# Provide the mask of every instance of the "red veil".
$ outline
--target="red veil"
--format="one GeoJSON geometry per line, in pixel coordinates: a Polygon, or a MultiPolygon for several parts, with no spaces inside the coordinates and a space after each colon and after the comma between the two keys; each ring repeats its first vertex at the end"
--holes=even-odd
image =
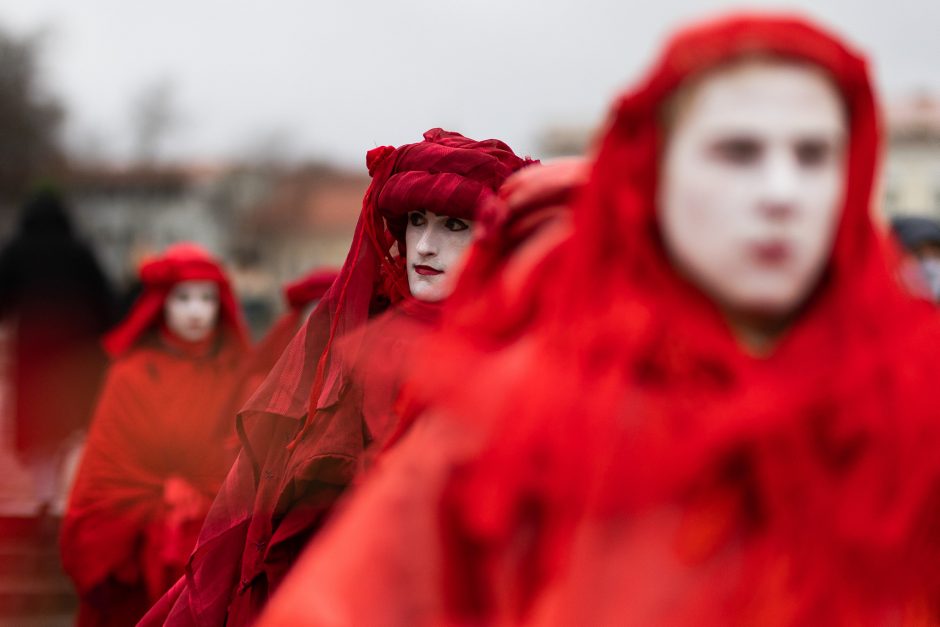
{"type": "Polygon", "coordinates": [[[571,234],[509,282],[490,280],[518,262],[499,259],[513,244],[499,229],[518,225],[510,218],[481,241],[428,352],[421,388],[428,391],[417,403],[462,436],[430,436],[417,429],[350,505],[301,565],[265,624],[304,624],[304,607],[311,625],[342,615],[389,624],[881,624],[937,598],[940,412],[929,391],[937,379],[938,324],[930,304],[910,298],[896,285],[885,239],[869,215],[880,142],[878,119],[865,60],[838,38],[805,20],[787,16],[738,15],[689,27],[672,38],[644,81],[616,101],[585,188],[574,201],[571,234]],[[747,55],[779,57],[823,68],[843,97],[849,121],[846,192],[832,257],[816,291],[769,358],[751,357],[742,350],[715,305],[671,267],[657,231],[655,216],[663,106],[683,81],[747,55]],[[450,460],[421,464],[420,449],[457,448],[450,460]],[[305,600],[290,593],[329,582],[321,597],[305,600]],[[377,518],[384,521],[371,545],[361,531],[377,518]],[[431,492],[422,501],[402,499],[418,483],[431,492]],[[417,543],[397,550],[393,536],[417,543]],[[469,454],[464,441],[482,440],[469,454]]]}
{"type": "Polygon", "coordinates": [[[368,411],[389,413],[398,384],[396,376],[379,377],[364,388],[352,373],[366,361],[382,362],[382,371],[402,358],[408,345],[417,334],[415,320],[423,324],[437,316],[426,304],[411,300],[404,265],[406,213],[417,208],[470,220],[494,198],[502,180],[531,161],[517,156],[499,140],[476,141],[438,128],[425,132],[423,141],[399,147],[384,146],[368,151],[367,165],[372,178],[346,261],[335,281],[237,418],[244,449],[227,479],[204,526],[185,578],[149,613],[143,624],[250,624],[271,592],[276,588],[308,538],[319,528],[341,492],[357,475],[364,447],[370,443],[368,411]],[[393,320],[360,333],[367,321],[386,311],[407,321],[393,320]]]}
{"type": "MultiPolygon", "coordinates": [[[[243,375],[247,392],[251,393],[269,372],[293,337],[303,320],[303,316],[326,294],[338,275],[338,270],[319,268],[284,286],[283,293],[288,309],[272,326],[256,347],[250,360],[246,363],[243,375]]],[[[229,412],[230,417],[235,415],[240,408],[240,404],[229,412]]]]}

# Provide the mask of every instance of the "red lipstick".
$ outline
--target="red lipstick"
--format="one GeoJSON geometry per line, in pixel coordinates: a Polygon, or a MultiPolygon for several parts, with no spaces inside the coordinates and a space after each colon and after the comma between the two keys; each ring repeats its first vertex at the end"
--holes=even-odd
{"type": "Polygon", "coordinates": [[[432,267],[424,265],[413,265],[414,269],[417,274],[425,276],[434,276],[445,273],[443,272],[445,271],[436,269],[432,267]]]}
{"type": "Polygon", "coordinates": [[[792,252],[791,247],[786,243],[782,241],[771,241],[753,245],[751,249],[756,260],[763,264],[770,265],[780,265],[788,261],[792,252]]]}

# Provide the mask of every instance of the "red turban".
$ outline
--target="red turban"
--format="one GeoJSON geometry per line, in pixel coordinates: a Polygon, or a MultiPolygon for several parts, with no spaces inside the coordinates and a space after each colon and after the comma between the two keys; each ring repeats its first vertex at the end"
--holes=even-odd
{"type": "Polygon", "coordinates": [[[285,300],[291,309],[301,309],[323,297],[332,285],[339,273],[336,269],[319,269],[286,285],[284,289],[285,300]]]}
{"type": "MultiPolygon", "coordinates": [[[[474,141],[459,134],[438,129],[432,129],[424,134],[425,141],[403,146],[392,152],[380,147],[380,156],[375,161],[393,160],[391,173],[382,185],[376,205],[397,240],[403,243],[407,213],[419,209],[443,215],[472,220],[476,219],[479,210],[487,205],[508,176],[532,161],[518,157],[503,141],[496,140],[474,141]]],[[[378,166],[375,162],[370,170],[378,166]]]]}
{"type": "Polygon", "coordinates": [[[114,357],[121,355],[134,345],[146,331],[154,327],[162,318],[165,300],[174,285],[184,281],[201,280],[212,281],[219,287],[220,309],[220,324],[229,339],[247,348],[248,340],[240,309],[221,264],[210,256],[204,249],[195,244],[185,242],[169,246],[163,255],[146,262],[141,267],[139,276],[144,290],[135,302],[129,315],[107,335],[103,342],[106,350],[114,357]]]}
{"type": "Polygon", "coordinates": [[[362,211],[348,256],[337,278],[299,333],[290,344],[269,377],[245,407],[244,412],[262,412],[299,418],[306,414],[314,415],[316,408],[335,403],[343,377],[339,360],[330,360],[330,348],[333,338],[344,336],[390,303],[399,301],[410,296],[402,260],[392,246],[397,242],[399,252],[404,250],[404,224],[408,211],[420,209],[471,219],[494,197],[501,184],[510,174],[534,161],[516,156],[506,144],[498,140],[474,141],[459,134],[436,128],[425,132],[424,141],[399,147],[383,146],[368,151],[367,164],[372,181],[364,197],[362,211]]]}

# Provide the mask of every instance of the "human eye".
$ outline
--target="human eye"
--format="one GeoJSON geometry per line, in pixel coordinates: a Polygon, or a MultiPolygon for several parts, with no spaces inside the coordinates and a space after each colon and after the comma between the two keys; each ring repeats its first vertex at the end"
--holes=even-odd
{"type": "Polygon", "coordinates": [[[467,230],[470,226],[465,222],[456,218],[451,217],[446,220],[444,224],[445,228],[450,231],[457,232],[467,230]]]}
{"type": "Polygon", "coordinates": [[[425,215],[421,212],[417,211],[413,211],[408,214],[409,223],[413,226],[420,226],[425,225],[427,221],[425,215]]]}
{"type": "Polygon", "coordinates": [[[757,139],[746,137],[731,137],[716,141],[712,146],[711,152],[722,161],[729,164],[741,166],[751,165],[757,162],[761,158],[763,151],[762,145],[757,139]]]}
{"type": "Polygon", "coordinates": [[[825,164],[830,158],[834,152],[834,148],[830,142],[822,139],[808,139],[797,142],[795,149],[796,158],[799,164],[804,167],[811,168],[825,164]]]}

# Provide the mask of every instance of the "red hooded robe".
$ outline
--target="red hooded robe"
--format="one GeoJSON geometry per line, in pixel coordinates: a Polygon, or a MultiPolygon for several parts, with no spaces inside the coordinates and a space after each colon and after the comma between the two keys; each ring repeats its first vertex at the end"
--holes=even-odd
{"type": "Polygon", "coordinates": [[[404,239],[408,212],[418,209],[473,220],[510,174],[528,163],[499,140],[475,141],[439,128],[424,133],[424,141],[396,148],[385,146],[371,150],[366,158],[372,182],[365,196],[353,243],[340,274],[265,381],[238,416],[244,448],[211,509],[184,578],[150,611],[141,625],[247,625],[254,622],[271,593],[277,587],[310,537],[318,530],[345,488],[358,476],[367,447],[380,450],[397,427],[392,409],[399,388],[398,373],[411,355],[413,342],[436,318],[436,307],[410,299],[404,265],[404,239]],[[382,320],[361,331],[365,322],[386,311],[382,320]],[[341,351],[333,343],[343,337],[341,351]]]}
{"type": "Polygon", "coordinates": [[[79,625],[131,625],[179,577],[202,522],[201,516],[173,506],[181,491],[196,490],[208,505],[233,461],[232,451],[222,445],[232,432],[232,423],[221,419],[220,409],[235,391],[237,367],[248,346],[239,309],[221,267],[201,249],[191,244],[178,244],[140,269],[144,290],[126,320],[105,338],[105,347],[115,359],[103,387],[62,526],[60,546],[64,568],[74,582],[81,598],[79,625]],[[162,322],[164,302],[173,285],[186,280],[209,280],[219,285],[220,319],[218,330],[204,342],[184,342],[172,334],[162,322]]]}
{"type": "MultiPolygon", "coordinates": [[[[799,18],[743,15],[697,25],[674,36],[646,79],[616,103],[585,189],[574,202],[572,233],[514,279],[507,304],[504,279],[473,293],[457,291],[431,354],[438,378],[423,377],[428,394],[417,405],[428,411],[312,547],[270,606],[260,625],[809,625],[920,624],[937,620],[940,494],[940,413],[929,391],[937,379],[938,320],[929,303],[909,297],[896,283],[888,249],[869,212],[880,134],[865,60],[836,37],[799,18]],[[831,258],[817,290],[770,356],[759,358],[744,353],[716,306],[673,268],[657,234],[656,205],[662,107],[684,82],[726,62],[752,55],[778,57],[821,67],[843,97],[848,115],[846,194],[831,258]]],[[[476,263],[499,271],[498,246],[481,246],[476,263]]]]}

